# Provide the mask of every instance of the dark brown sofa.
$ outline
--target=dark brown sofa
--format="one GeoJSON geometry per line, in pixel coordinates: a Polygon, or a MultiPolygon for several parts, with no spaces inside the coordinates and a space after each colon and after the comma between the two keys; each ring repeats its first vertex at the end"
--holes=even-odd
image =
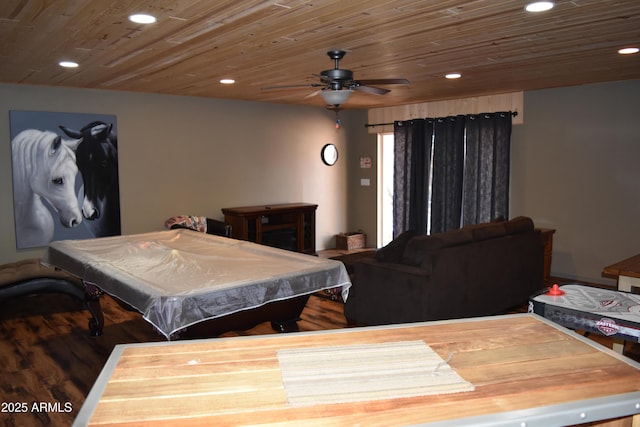
{"type": "Polygon", "coordinates": [[[534,228],[533,221],[527,217],[519,217],[509,220],[475,225],[456,230],[430,235],[418,235],[408,231],[368,258],[354,262],[352,284],[345,306],[345,315],[351,324],[372,325],[438,320],[499,314],[509,309],[526,303],[530,295],[543,288],[543,245],[540,232],[534,228]]]}

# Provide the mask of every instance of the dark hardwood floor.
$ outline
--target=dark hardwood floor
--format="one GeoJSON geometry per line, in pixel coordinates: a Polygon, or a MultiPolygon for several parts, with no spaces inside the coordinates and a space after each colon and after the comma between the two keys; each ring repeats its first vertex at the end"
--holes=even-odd
{"type": "MultiPolygon", "coordinates": [[[[79,302],[64,295],[46,294],[16,299],[0,306],[0,364],[2,371],[0,382],[0,401],[3,405],[0,414],[0,426],[66,426],[71,424],[115,345],[125,343],[160,341],[164,340],[138,313],[125,310],[113,299],[105,295],[102,300],[105,322],[104,334],[99,337],[91,337],[88,332],[88,312],[82,309],[79,302]]],[[[309,300],[299,323],[300,330],[306,331],[346,328],[342,304],[314,294],[309,300]]],[[[226,333],[222,336],[274,334],[269,323],[265,322],[247,331],[226,333]]],[[[625,351],[628,356],[640,361],[640,344],[627,344],[625,351]]],[[[610,340],[597,338],[604,345],[611,347],[610,340]]]]}
{"type": "MultiPolygon", "coordinates": [[[[115,345],[126,343],[165,341],[137,312],[127,311],[108,295],[103,296],[102,303],[105,320],[104,334],[99,337],[91,337],[88,332],[89,313],[82,309],[80,302],[65,295],[45,294],[15,299],[0,306],[0,363],[2,374],[0,378],[0,426],[67,426],[71,424],[115,345]],[[41,403],[54,407],[43,411],[33,410],[40,407],[41,403]]],[[[311,296],[298,324],[301,331],[325,330],[346,327],[341,303],[320,297],[311,296]]],[[[246,331],[225,333],[221,336],[259,335],[276,333],[268,321],[246,331]]]]}

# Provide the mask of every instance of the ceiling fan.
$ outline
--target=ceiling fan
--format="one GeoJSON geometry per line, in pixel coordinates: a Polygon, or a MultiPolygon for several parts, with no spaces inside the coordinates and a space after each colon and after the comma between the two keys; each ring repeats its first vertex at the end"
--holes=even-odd
{"type": "Polygon", "coordinates": [[[261,89],[264,90],[304,87],[319,87],[322,88],[306,96],[307,97],[315,96],[319,93],[328,105],[337,106],[346,102],[350,95],[355,90],[377,95],[383,95],[391,91],[371,85],[385,85],[410,84],[409,80],[402,78],[378,79],[354,80],[352,70],[340,69],[339,63],[346,53],[344,50],[331,50],[326,53],[334,62],[334,68],[322,71],[317,75],[320,79],[320,83],[301,84],[274,86],[265,87],[261,89]]]}

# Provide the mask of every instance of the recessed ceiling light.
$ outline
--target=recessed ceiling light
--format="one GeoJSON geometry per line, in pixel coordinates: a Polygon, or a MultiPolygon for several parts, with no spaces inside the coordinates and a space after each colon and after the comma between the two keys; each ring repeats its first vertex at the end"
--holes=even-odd
{"type": "Polygon", "coordinates": [[[234,84],[236,80],[228,78],[223,78],[225,79],[221,79],[220,82],[221,84],[225,84],[229,85],[230,84],[234,84]]]}
{"type": "Polygon", "coordinates": [[[630,47],[626,48],[623,48],[618,50],[618,53],[621,54],[626,55],[638,53],[640,50],[639,48],[635,47],[630,47]]]}
{"type": "Polygon", "coordinates": [[[445,75],[445,78],[450,79],[456,79],[461,78],[461,74],[459,73],[449,73],[445,75]]]}
{"type": "Polygon", "coordinates": [[[80,65],[78,63],[71,61],[60,61],[59,64],[61,67],[70,68],[76,68],[80,65]]]}
{"type": "Polygon", "coordinates": [[[156,18],[154,16],[146,14],[134,14],[129,16],[129,20],[135,23],[144,24],[149,24],[154,23],[156,22],[156,18]]]}
{"type": "Polygon", "coordinates": [[[526,11],[531,12],[541,12],[549,10],[553,8],[554,7],[554,3],[550,1],[538,1],[540,2],[535,2],[528,4],[525,8],[526,11]]]}

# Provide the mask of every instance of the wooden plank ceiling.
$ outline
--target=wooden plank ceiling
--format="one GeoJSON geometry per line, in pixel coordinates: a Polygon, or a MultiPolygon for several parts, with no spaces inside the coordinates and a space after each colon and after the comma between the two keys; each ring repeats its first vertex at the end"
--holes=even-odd
{"type": "Polygon", "coordinates": [[[335,48],[348,51],[339,68],[352,70],[356,79],[407,78],[411,85],[380,86],[393,90],[384,96],[355,91],[343,108],[369,108],[500,93],[640,78],[640,55],[618,55],[618,48],[640,45],[640,0],[559,0],[551,11],[533,14],[524,11],[525,2],[512,0],[438,1],[328,0],[224,0],[208,1],[184,0],[6,0],[0,1],[0,82],[10,83],[103,89],[323,106],[321,96],[307,96],[318,88],[306,87],[264,91],[263,86],[319,83],[319,72],[334,67],[326,52],[335,48]],[[154,14],[159,21],[147,26],[128,22],[128,15],[138,12],[154,14]],[[80,63],[77,69],[63,69],[56,64],[65,58],[80,63]],[[454,71],[462,73],[461,80],[445,80],[443,74],[454,71]],[[221,85],[218,80],[227,77],[237,80],[235,85],[221,85]]]}

